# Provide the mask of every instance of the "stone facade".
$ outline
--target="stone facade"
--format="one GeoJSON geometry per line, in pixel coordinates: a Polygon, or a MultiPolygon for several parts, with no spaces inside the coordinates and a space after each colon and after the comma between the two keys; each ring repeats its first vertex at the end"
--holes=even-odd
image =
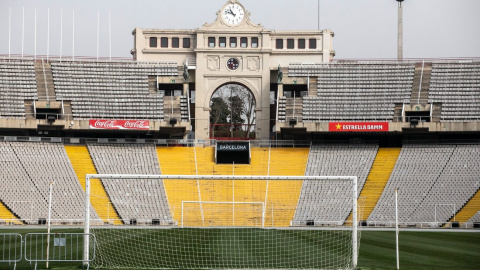
{"type": "Polygon", "coordinates": [[[134,48],[131,52],[137,61],[177,61],[179,66],[188,65],[190,76],[190,83],[195,83],[195,139],[209,139],[209,106],[212,95],[221,86],[232,83],[243,85],[252,92],[256,100],[256,125],[257,139],[268,139],[270,130],[270,83],[277,80],[270,74],[275,74],[279,66],[286,67],[292,62],[330,62],[335,53],[332,48],[333,33],[329,30],[317,31],[278,31],[265,29],[262,25],[253,23],[250,19],[250,14],[240,2],[233,0],[229,0],[217,13],[217,19],[213,22],[194,30],[135,29],[133,33],[134,37],[134,48]],[[234,62],[235,68],[228,64],[234,62]]]}

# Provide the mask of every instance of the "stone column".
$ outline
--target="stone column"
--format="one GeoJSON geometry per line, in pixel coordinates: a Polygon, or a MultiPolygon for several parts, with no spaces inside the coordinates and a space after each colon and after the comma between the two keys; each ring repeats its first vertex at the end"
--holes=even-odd
{"type": "MultiPolygon", "coordinates": [[[[188,96],[189,88],[189,84],[188,82],[184,82],[183,85],[183,96],[188,96]]],[[[190,103],[189,101],[188,103],[190,103]]]]}

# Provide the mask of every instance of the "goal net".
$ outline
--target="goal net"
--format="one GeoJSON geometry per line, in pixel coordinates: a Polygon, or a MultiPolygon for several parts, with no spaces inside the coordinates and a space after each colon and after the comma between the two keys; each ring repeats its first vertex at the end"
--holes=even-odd
{"type": "Polygon", "coordinates": [[[209,201],[205,202],[199,201],[182,201],[182,213],[180,226],[183,228],[188,227],[233,227],[237,226],[246,227],[264,227],[264,216],[265,210],[263,202],[221,202],[209,201]]]}
{"type": "MultiPolygon", "coordinates": [[[[93,233],[95,237],[95,258],[90,265],[97,268],[158,269],[351,269],[356,268],[360,235],[357,225],[359,219],[357,201],[356,177],[284,176],[152,175],[86,175],[85,233],[93,233]],[[90,211],[97,211],[95,205],[91,203],[93,199],[98,200],[98,196],[107,196],[116,220],[110,214],[108,222],[101,222],[91,218],[90,211]],[[90,187],[90,181],[100,181],[105,188],[102,195],[90,187]]],[[[90,250],[86,249],[84,256],[88,258],[90,250]]]]}

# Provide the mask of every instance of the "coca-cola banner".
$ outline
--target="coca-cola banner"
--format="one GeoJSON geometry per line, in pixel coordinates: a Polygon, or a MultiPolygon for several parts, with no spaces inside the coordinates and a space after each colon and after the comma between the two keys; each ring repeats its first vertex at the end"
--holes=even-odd
{"type": "Polygon", "coordinates": [[[147,120],[89,120],[89,123],[90,129],[115,129],[136,130],[148,130],[149,128],[149,121],[147,120]]]}
{"type": "Polygon", "coordinates": [[[330,122],[329,125],[329,131],[332,132],[382,132],[389,131],[389,123],[387,122],[330,122]]]}

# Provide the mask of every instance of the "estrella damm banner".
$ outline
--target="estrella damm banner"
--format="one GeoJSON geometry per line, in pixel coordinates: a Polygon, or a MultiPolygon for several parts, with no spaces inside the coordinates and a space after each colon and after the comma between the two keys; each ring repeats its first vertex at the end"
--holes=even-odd
{"type": "Polygon", "coordinates": [[[387,122],[329,122],[329,131],[332,132],[382,132],[389,131],[389,123],[387,122]]]}

